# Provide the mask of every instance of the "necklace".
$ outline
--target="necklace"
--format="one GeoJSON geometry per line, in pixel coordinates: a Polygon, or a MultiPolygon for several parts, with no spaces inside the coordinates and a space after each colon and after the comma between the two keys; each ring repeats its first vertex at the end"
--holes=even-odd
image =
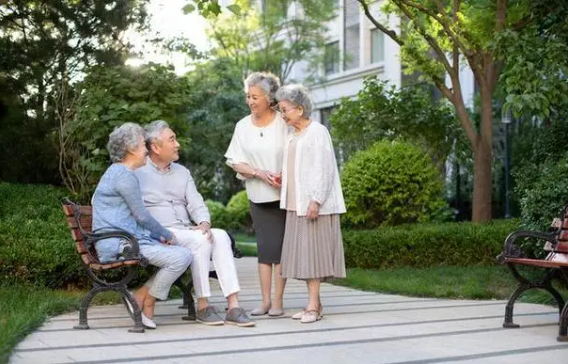
{"type": "Polygon", "coordinates": [[[270,125],[274,118],[269,119],[268,122],[264,123],[264,125],[260,126],[256,125],[255,122],[258,122],[258,118],[254,115],[252,116],[253,124],[253,125],[260,129],[259,135],[261,136],[259,137],[264,137],[265,132],[265,128],[269,125],[270,125]]]}

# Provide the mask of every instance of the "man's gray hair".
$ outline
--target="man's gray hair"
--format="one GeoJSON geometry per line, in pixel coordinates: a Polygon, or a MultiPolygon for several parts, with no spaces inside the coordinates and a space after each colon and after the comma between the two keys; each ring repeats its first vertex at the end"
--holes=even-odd
{"type": "Polygon", "coordinates": [[[271,73],[267,72],[254,72],[247,77],[244,82],[244,91],[248,92],[250,87],[256,86],[260,88],[265,94],[268,100],[271,107],[275,107],[277,102],[275,95],[280,86],[280,79],[275,75],[271,73]]]}
{"type": "Polygon", "coordinates": [[[159,137],[162,131],[168,128],[170,128],[169,124],[165,121],[161,120],[156,120],[144,126],[144,130],[146,146],[149,152],[151,152],[151,144],[155,142],[159,137]]]}
{"type": "Polygon", "coordinates": [[[303,109],[302,117],[308,120],[313,111],[313,104],[310,93],[307,88],[302,85],[298,84],[290,84],[281,87],[276,94],[277,101],[282,101],[286,100],[299,107],[302,107],[303,109]]]}
{"type": "Polygon", "coordinates": [[[125,158],[129,151],[135,150],[139,145],[140,141],[140,137],[144,138],[144,131],[140,125],[131,122],[127,122],[116,128],[113,131],[109,136],[109,140],[107,144],[107,148],[111,161],[114,163],[122,162],[125,158]]]}

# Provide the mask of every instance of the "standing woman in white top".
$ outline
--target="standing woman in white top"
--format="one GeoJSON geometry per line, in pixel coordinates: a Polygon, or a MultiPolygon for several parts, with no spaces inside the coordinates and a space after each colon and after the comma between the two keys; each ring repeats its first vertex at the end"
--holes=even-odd
{"type": "Polygon", "coordinates": [[[309,296],[306,308],[291,317],[295,319],[300,319],[302,323],[310,323],[318,321],[322,318],[322,307],[320,297],[320,281],[334,277],[345,278],[344,252],[340,224],[340,215],[346,211],[333,147],[330,135],[326,127],[309,119],[314,107],[308,90],[300,85],[288,85],[280,88],[277,93],[280,112],[286,123],[294,128],[294,132],[289,135],[285,143],[282,178],[281,207],[287,210],[286,224],[282,255],[282,274],[284,278],[294,278],[306,281],[309,296]]]}
{"type": "Polygon", "coordinates": [[[284,142],[287,130],[287,126],[276,110],[277,103],[274,96],[280,85],[279,78],[272,74],[256,72],[247,77],[244,83],[247,104],[252,113],[237,123],[231,142],[225,155],[227,162],[237,173],[237,178],[244,180],[251,209],[251,214],[257,238],[259,275],[262,294],[262,306],[253,310],[250,315],[257,316],[261,315],[278,316],[283,315],[283,294],[286,281],[281,276],[281,267],[280,263],[286,215],[285,211],[280,209],[280,189],[284,142]],[[273,272],[275,283],[275,297],[271,303],[271,289],[273,272]]]}

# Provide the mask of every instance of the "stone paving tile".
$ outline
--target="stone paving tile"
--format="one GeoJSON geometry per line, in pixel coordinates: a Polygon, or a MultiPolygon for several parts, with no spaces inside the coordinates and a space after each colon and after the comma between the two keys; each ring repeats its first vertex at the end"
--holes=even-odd
{"type": "MultiPolygon", "coordinates": [[[[72,326],[76,323],[78,313],[66,314],[53,318],[19,345],[10,360],[10,364],[32,363],[36,364],[47,363],[94,362],[102,364],[113,363],[243,363],[249,364],[260,363],[390,363],[422,364],[441,362],[502,363],[514,362],[533,362],[546,358],[547,363],[568,363],[568,344],[558,344],[556,340],[558,314],[556,309],[540,305],[520,304],[515,308],[516,322],[525,326],[519,330],[505,330],[501,328],[505,301],[440,300],[371,293],[326,284],[321,287],[325,318],[316,324],[303,325],[296,321],[290,320],[289,316],[305,305],[307,296],[304,282],[290,281],[285,294],[285,317],[271,318],[266,316],[255,318],[257,326],[253,328],[239,328],[231,326],[211,327],[180,320],[185,311],[178,309],[181,300],[159,302],[156,311],[157,330],[147,330],[145,334],[134,334],[126,332],[133,324],[122,305],[90,308],[89,314],[91,330],[73,330],[72,326]]],[[[247,311],[255,308],[260,302],[255,259],[240,259],[237,263],[241,278],[241,304],[247,311]]],[[[215,282],[212,303],[222,309],[225,303],[215,282]]]]}

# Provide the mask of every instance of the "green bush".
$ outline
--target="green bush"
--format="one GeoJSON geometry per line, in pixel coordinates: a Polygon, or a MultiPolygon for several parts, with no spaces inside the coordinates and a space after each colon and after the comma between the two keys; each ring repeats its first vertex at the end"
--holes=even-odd
{"type": "Polygon", "coordinates": [[[383,225],[396,225],[407,223],[432,221],[440,218],[441,214],[447,212],[447,206],[442,198],[443,190],[443,184],[439,172],[422,149],[409,143],[398,141],[381,141],[364,151],[359,152],[352,156],[345,165],[341,176],[343,189],[347,210],[344,221],[346,226],[362,228],[372,228],[383,225]]]}
{"type": "Polygon", "coordinates": [[[43,185],[19,185],[0,183],[0,281],[8,283],[29,283],[54,288],[72,285],[82,282],[85,277],[61,208],[60,199],[67,194],[64,189],[43,185]]]}
{"type": "Polygon", "coordinates": [[[232,220],[230,224],[231,228],[230,230],[234,230],[243,231],[252,234],[253,230],[252,225],[252,219],[250,213],[250,207],[248,197],[246,193],[246,190],[242,190],[231,197],[227,205],[227,211],[229,215],[231,220],[232,220]]]}
{"type": "Polygon", "coordinates": [[[559,161],[549,158],[537,168],[537,175],[531,178],[527,174],[534,174],[535,171],[519,171],[518,176],[518,183],[516,192],[522,196],[520,200],[521,212],[521,217],[524,227],[533,230],[545,230],[550,224],[554,217],[560,217],[561,208],[568,200],[568,164],[567,159],[568,155],[564,155],[566,157],[559,161]]]}
{"type": "Polygon", "coordinates": [[[372,268],[419,267],[421,268],[440,265],[466,266],[480,264],[493,264],[497,255],[503,250],[503,243],[508,234],[517,228],[519,220],[497,220],[487,224],[458,223],[418,224],[393,227],[382,227],[372,230],[344,230],[343,237],[346,263],[347,267],[372,268]]]}
{"type": "Polygon", "coordinates": [[[232,221],[231,217],[226,208],[222,203],[216,201],[210,200],[206,200],[205,202],[209,210],[211,217],[211,222],[213,227],[228,230],[232,230],[232,221]]]}

